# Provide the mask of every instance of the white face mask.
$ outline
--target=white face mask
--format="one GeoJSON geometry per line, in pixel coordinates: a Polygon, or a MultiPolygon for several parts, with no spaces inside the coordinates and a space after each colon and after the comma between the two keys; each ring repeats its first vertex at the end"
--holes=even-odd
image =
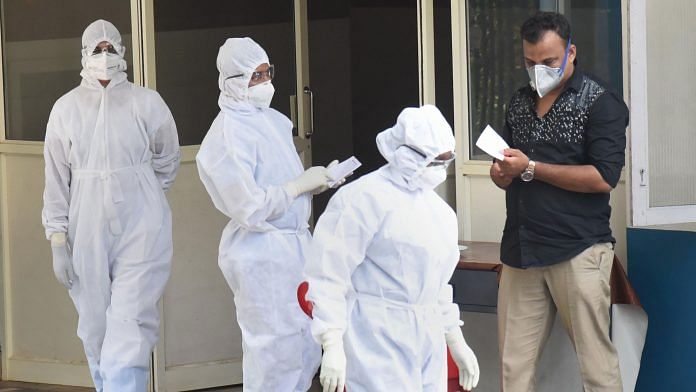
{"type": "Polygon", "coordinates": [[[435,188],[446,180],[447,176],[446,168],[442,166],[434,166],[430,167],[426,167],[417,178],[412,179],[412,184],[417,186],[418,188],[431,190],[435,188]]]}
{"type": "Polygon", "coordinates": [[[560,84],[568,58],[570,46],[570,41],[569,39],[566,49],[564,59],[560,68],[555,68],[544,65],[536,65],[526,68],[530,79],[530,85],[538,94],[540,98],[544,96],[554,89],[560,84]]]}
{"type": "Polygon", "coordinates": [[[263,108],[269,108],[275,91],[274,87],[270,81],[268,81],[248,88],[248,99],[249,103],[256,107],[263,108]]]}
{"type": "Polygon", "coordinates": [[[540,98],[544,96],[549,92],[555,89],[559,84],[562,78],[562,68],[554,68],[543,65],[536,65],[526,69],[530,78],[530,84],[532,87],[538,94],[540,98]]]}
{"type": "Polygon", "coordinates": [[[123,60],[119,55],[106,52],[94,55],[90,55],[86,60],[85,67],[97,80],[111,80],[115,74],[121,71],[121,64],[123,60]]]}

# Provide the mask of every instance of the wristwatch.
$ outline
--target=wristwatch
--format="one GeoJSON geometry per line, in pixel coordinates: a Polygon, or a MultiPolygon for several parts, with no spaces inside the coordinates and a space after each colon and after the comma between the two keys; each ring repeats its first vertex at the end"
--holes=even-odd
{"type": "Polygon", "coordinates": [[[522,172],[520,176],[523,182],[529,182],[534,179],[535,167],[536,163],[532,160],[529,160],[529,163],[526,169],[522,172]]]}

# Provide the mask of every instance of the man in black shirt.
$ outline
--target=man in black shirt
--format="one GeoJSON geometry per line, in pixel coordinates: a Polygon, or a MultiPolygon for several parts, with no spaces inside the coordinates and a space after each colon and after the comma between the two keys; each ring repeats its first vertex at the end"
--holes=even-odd
{"type": "Polygon", "coordinates": [[[577,352],[585,391],[622,391],[617,354],[609,336],[610,278],[614,242],[609,223],[610,216],[609,193],[618,183],[624,162],[625,132],[628,121],[628,110],[620,97],[576,67],[576,48],[571,41],[570,24],[561,14],[542,12],[527,20],[521,28],[524,56],[531,83],[514,94],[507,109],[504,137],[512,148],[504,150],[505,160],[493,162],[490,173],[493,183],[506,191],[507,217],[501,247],[501,258],[504,264],[500,285],[498,306],[500,351],[502,359],[502,387],[505,392],[534,391],[536,367],[557,311],[561,317],[577,352]]]}

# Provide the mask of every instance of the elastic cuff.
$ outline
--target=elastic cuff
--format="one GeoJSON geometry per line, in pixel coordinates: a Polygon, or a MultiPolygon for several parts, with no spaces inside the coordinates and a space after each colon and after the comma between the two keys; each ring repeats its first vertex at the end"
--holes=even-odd
{"type": "Polygon", "coordinates": [[[448,347],[453,347],[463,343],[466,346],[466,342],[461,329],[457,328],[458,329],[451,329],[445,333],[445,337],[446,343],[448,347]]]}
{"type": "Polygon", "coordinates": [[[53,247],[63,247],[65,246],[67,241],[66,234],[67,233],[61,232],[56,232],[58,233],[53,233],[50,238],[52,248],[53,247]]]}
{"type": "Polygon", "coordinates": [[[343,346],[343,333],[341,330],[333,329],[323,333],[320,338],[321,340],[321,344],[324,348],[328,347],[337,346],[343,346]]]}

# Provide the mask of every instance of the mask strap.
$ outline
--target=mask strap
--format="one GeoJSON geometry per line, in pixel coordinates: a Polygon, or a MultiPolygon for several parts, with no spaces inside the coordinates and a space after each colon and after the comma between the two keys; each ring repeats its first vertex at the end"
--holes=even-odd
{"type": "Polygon", "coordinates": [[[420,156],[424,159],[427,159],[427,155],[423,153],[417,149],[413,147],[406,144],[403,144],[396,148],[403,147],[405,147],[409,149],[414,152],[420,156]]]}
{"type": "Polygon", "coordinates": [[[570,37],[569,37],[567,46],[565,52],[564,59],[560,68],[559,75],[562,75],[566,66],[569,55],[569,50],[571,45],[571,41],[570,37]]]}
{"type": "Polygon", "coordinates": [[[241,77],[245,74],[238,74],[236,75],[230,76],[226,78],[225,77],[225,81],[229,80],[230,79],[241,77]]]}

